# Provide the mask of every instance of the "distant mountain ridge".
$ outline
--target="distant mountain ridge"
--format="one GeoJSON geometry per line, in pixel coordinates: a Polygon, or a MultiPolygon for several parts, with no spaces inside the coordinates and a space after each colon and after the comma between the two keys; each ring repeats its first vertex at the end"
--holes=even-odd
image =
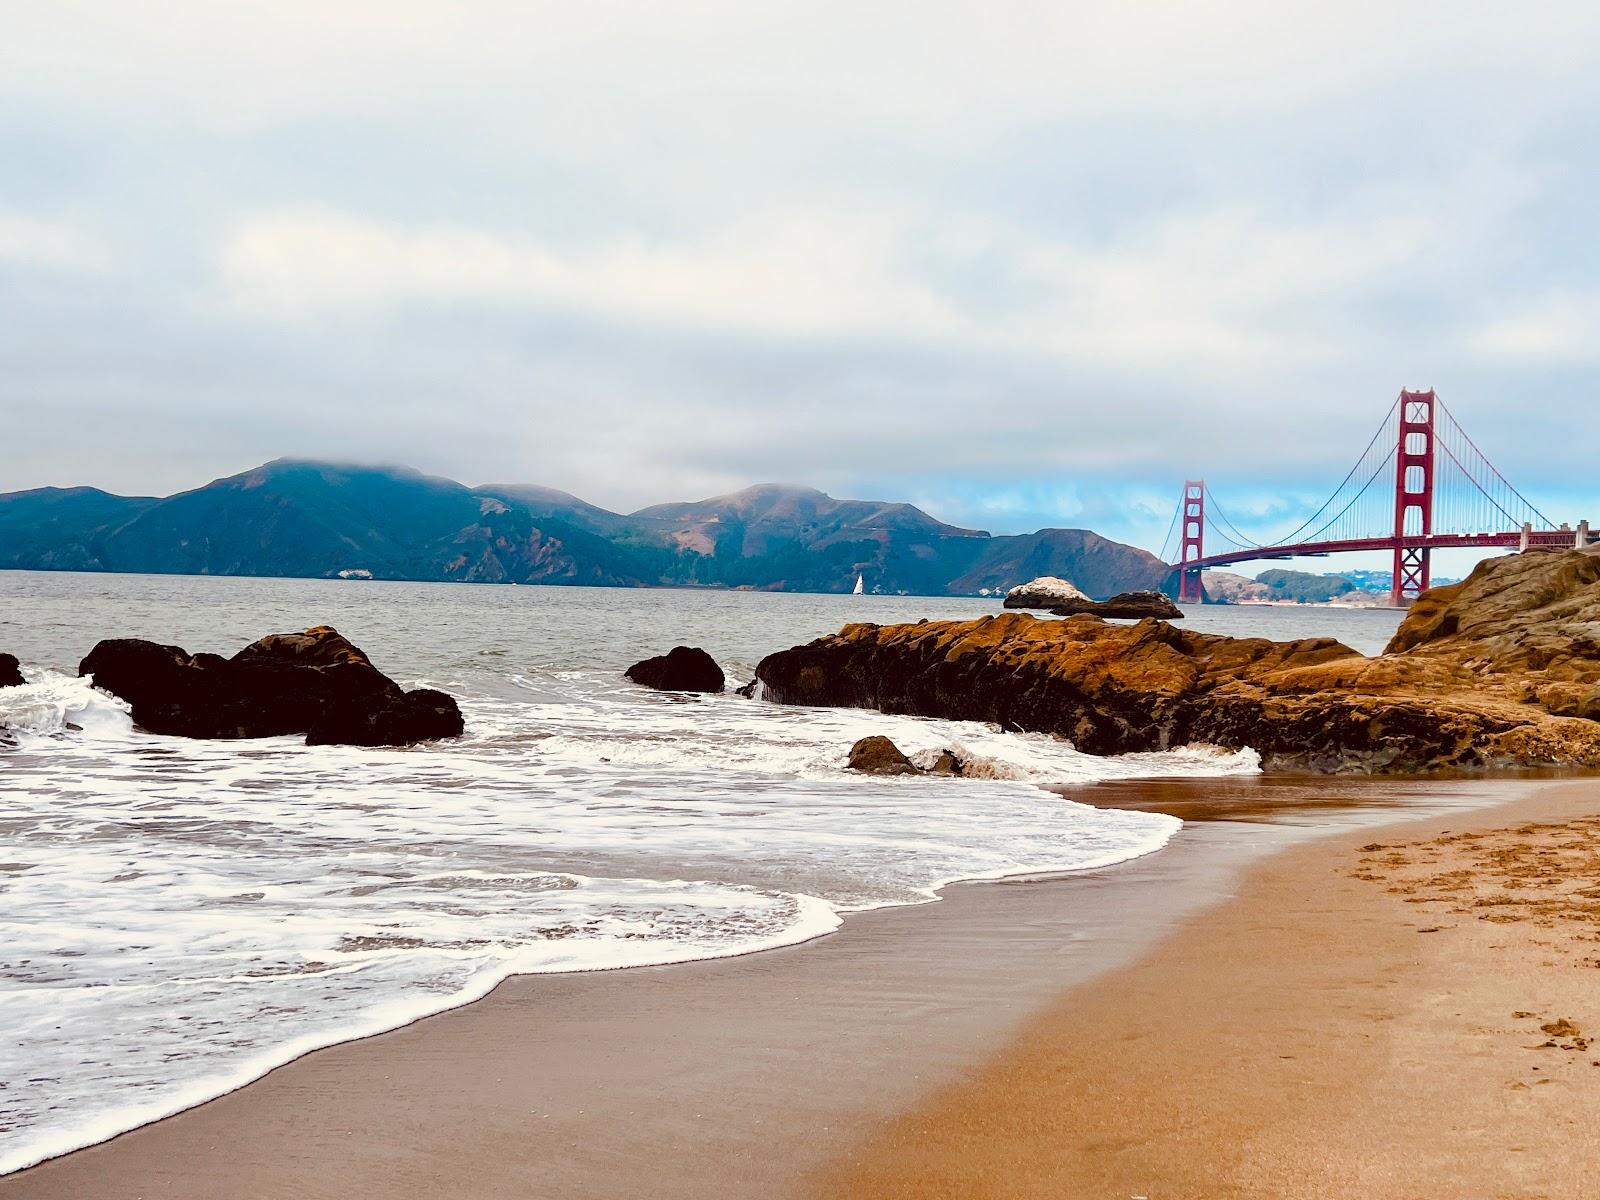
{"type": "Polygon", "coordinates": [[[1093,596],[1166,585],[1168,570],[1154,555],[1083,530],[1051,529],[1008,537],[949,525],[906,503],[838,499],[804,486],[762,485],[698,501],[654,505],[629,514],[611,512],[568,493],[536,485],[468,486],[408,469],[283,459],[167,497],[123,497],[92,488],[45,488],[0,495],[0,569],[313,577],[368,571],[376,579],[632,586],[690,586],[833,592],[849,590],[860,574],[871,591],[916,594],[974,594],[1008,587],[1041,574],[1064,575],[1093,596]]]}

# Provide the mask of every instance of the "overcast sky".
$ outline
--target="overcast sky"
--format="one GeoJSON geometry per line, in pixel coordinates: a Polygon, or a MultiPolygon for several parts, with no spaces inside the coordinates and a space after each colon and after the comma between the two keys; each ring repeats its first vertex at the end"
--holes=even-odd
{"type": "Polygon", "coordinates": [[[947,520],[1002,531],[1080,524],[1157,548],[1186,475],[1205,476],[1240,524],[1292,525],[1344,476],[1401,386],[1434,386],[1499,466],[1557,518],[1600,517],[1596,381],[1600,374],[1600,6],[1585,4],[1012,3],[514,2],[0,0],[0,490],[83,482],[125,492],[168,493],[284,455],[403,463],[470,482],[541,482],[620,510],[772,480],[810,483],[838,494],[913,500],[947,520]]]}

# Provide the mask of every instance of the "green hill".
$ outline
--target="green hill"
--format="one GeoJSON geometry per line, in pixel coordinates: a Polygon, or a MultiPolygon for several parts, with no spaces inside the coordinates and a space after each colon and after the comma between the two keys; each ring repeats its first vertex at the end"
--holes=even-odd
{"type": "Polygon", "coordinates": [[[1005,588],[1042,574],[1066,575],[1092,595],[1165,585],[1167,570],[1153,555],[1082,530],[1049,530],[1008,538],[951,526],[906,503],[837,499],[810,488],[764,485],[694,502],[656,505],[628,515],[611,512],[563,492],[533,485],[492,485],[475,488],[410,470],[295,460],[278,460],[167,498],[119,497],[91,488],[45,489],[0,495],[0,568],[89,570],[181,574],[329,577],[353,570],[384,579],[648,586],[699,586],[833,592],[848,590],[860,574],[870,590],[888,593],[963,594],[1005,588]]]}

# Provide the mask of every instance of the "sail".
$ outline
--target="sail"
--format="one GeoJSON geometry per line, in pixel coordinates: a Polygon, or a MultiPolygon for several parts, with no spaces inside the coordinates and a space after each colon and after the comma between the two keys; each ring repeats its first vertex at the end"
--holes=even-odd
{"type": "Polygon", "coordinates": [[[864,580],[862,575],[859,573],[853,590],[853,594],[858,595],[864,594],[864,580]]]}

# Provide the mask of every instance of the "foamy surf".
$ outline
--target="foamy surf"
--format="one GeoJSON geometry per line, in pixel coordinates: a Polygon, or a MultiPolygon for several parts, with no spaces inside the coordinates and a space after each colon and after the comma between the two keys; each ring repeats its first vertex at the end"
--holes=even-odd
{"type": "Polygon", "coordinates": [[[458,744],[403,750],[302,746],[296,738],[208,744],[135,732],[122,706],[71,677],[50,674],[0,700],[21,744],[4,762],[9,822],[0,848],[1,1018],[10,1034],[0,1054],[0,1170],[9,1172],[169,1114],[234,1088],[314,1048],[375,1033],[478,998],[510,974],[609,969],[735,955],[793,944],[832,931],[849,911],[930,901],[950,881],[1096,868],[1158,850],[1180,825],[1164,815],[1093,810],[1035,786],[1119,777],[1252,773],[1255,757],[1198,750],[1109,760],[1080,754],[1056,739],[1002,733],[987,726],[842,710],[798,709],[728,696],[686,699],[641,691],[604,670],[561,670],[442,682],[462,696],[470,735],[458,744]],[[956,748],[985,778],[869,779],[843,769],[848,745],[866,733],[887,733],[911,753],[956,748]]]}
{"type": "Polygon", "coordinates": [[[91,737],[109,738],[127,735],[133,730],[127,704],[95,688],[88,679],[31,667],[28,684],[18,687],[0,688],[0,729],[7,729],[20,744],[43,738],[57,737],[72,732],[84,733],[91,737]]]}

